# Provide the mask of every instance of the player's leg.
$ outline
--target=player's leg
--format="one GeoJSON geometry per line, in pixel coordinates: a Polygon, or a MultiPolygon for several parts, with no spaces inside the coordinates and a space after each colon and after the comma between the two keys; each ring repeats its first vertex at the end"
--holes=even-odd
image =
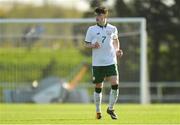
{"type": "Polygon", "coordinates": [[[94,96],[94,102],[96,106],[96,117],[97,119],[101,119],[102,115],[101,114],[101,109],[102,95],[102,88],[103,84],[101,83],[96,83],[95,87],[94,96]]]}
{"type": "Polygon", "coordinates": [[[118,86],[118,76],[110,76],[108,79],[108,80],[111,84],[111,87],[109,99],[109,109],[112,110],[113,110],[115,104],[118,98],[119,91],[118,86]]]}
{"type": "Polygon", "coordinates": [[[111,84],[111,88],[109,98],[109,104],[107,109],[107,113],[111,116],[112,119],[117,119],[117,116],[114,109],[114,106],[118,98],[119,91],[118,86],[118,76],[111,76],[107,78],[109,79],[108,80],[111,84]]]}
{"type": "Polygon", "coordinates": [[[118,84],[119,86],[119,78],[118,74],[117,65],[112,65],[106,70],[108,71],[108,75],[107,79],[111,84],[111,88],[109,98],[109,105],[107,111],[107,112],[111,117],[113,119],[117,119],[117,116],[114,112],[114,106],[118,98],[119,91],[118,87],[119,89],[118,84]]]}
{"type": "Polygon", "coordinates": [[[103,68],[102,70],[102,67],[93,66],[93,82],[95,85],[94,98],[94,102],[96,106],[96,117],[97,119],[101,119],[102,115],[101,117],[101,109],[102,95],[102,90],[104,78],[104,76],[102,72],[103,68]]]}

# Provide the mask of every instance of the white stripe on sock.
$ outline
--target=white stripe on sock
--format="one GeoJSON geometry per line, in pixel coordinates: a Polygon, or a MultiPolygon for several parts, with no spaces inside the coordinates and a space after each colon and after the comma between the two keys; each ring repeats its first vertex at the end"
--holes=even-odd
{"type": "Polygon", "coordinates": [[[109,109],[112,110],[113,110],[113,108],[118,98],[119,90],[118,89],[116,90],[111,89],[109,99],[109,109]]]}
{"type": "Polygon", "coordinates": [[[94,102],[96,106],[96,112],[101,112],[101,107],[102,97],[102,93],[103,92],[99,93],[94,92],[94,102]]]}

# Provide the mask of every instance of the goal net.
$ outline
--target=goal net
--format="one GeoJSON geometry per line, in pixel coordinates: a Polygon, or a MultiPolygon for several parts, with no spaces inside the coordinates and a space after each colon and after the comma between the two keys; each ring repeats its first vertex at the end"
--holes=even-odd
{"type": "MultiPolygon", "coordinates": [[[[95,24],[95,19],[89,18],[87,19],[0,19],[0,66],[3,68],[0,68],[1,76],[0,74],[1,87],[7,83],[11,86],[21,86],[25,84],[34,83],[33,81],[38,81],[43,79],[47,77],[61,77],[62,79],[71,80],[80,68],[82,63],[85,62],[89,64],[91,63],[91,53],[84,48],[84,40],[88,27],[95,24]]],[[[147,75],[147,56],[146,25],[146,20],[143,18],[110,18],[108,22],[116,26],[119,32],[119,38],[121,43],[121,47],[124,53],[123,57],[118,60],[120,76],[120,86],[124,87],[120,93],[120,95],[124,93],[131,93],[143,104],[149,103],[149,97],[147,75]],[[134,86],[138,86],[136,87],[129,89],[134,86]],[[128,90],[125,89],[127,86],[128,90]]],[[[83,78],[82,81],[86,83],[91,81],[91,70],[89,70],[83,78]]],[[[124,98],[128,98],[130,96],[124,96],[124,98]]]]}

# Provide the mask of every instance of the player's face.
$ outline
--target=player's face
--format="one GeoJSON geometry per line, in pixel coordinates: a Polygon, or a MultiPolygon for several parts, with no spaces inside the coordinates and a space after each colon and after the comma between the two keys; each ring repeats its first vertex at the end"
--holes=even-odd
{"type": "Polygon", "coordinates": [[[100,15],[96,15],[96,21],[98,24],[103,25],[106,23],[106,15],[104,14],[98,14],[100,15]]]}

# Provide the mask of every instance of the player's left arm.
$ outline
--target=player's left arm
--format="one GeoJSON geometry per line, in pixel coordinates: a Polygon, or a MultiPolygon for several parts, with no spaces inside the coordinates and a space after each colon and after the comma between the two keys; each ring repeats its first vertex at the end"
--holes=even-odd
{"type": "Polygon", "coordinates": [[[118,31],[116,27],[114,29],[113,42],[113,43],[116,53],[117,56],[120,57],[123,55],[123,51],[121,50],[120,43],[118,36],[118,31]]]}
{"type": "Polygon", "coordinates": [[[120,42],[118,38],[114,39],[113,40],[113,44],[116,51],[116,55],[120,57],[123,55],[123,52],[121,48],[120,47],[120,42]]]}

